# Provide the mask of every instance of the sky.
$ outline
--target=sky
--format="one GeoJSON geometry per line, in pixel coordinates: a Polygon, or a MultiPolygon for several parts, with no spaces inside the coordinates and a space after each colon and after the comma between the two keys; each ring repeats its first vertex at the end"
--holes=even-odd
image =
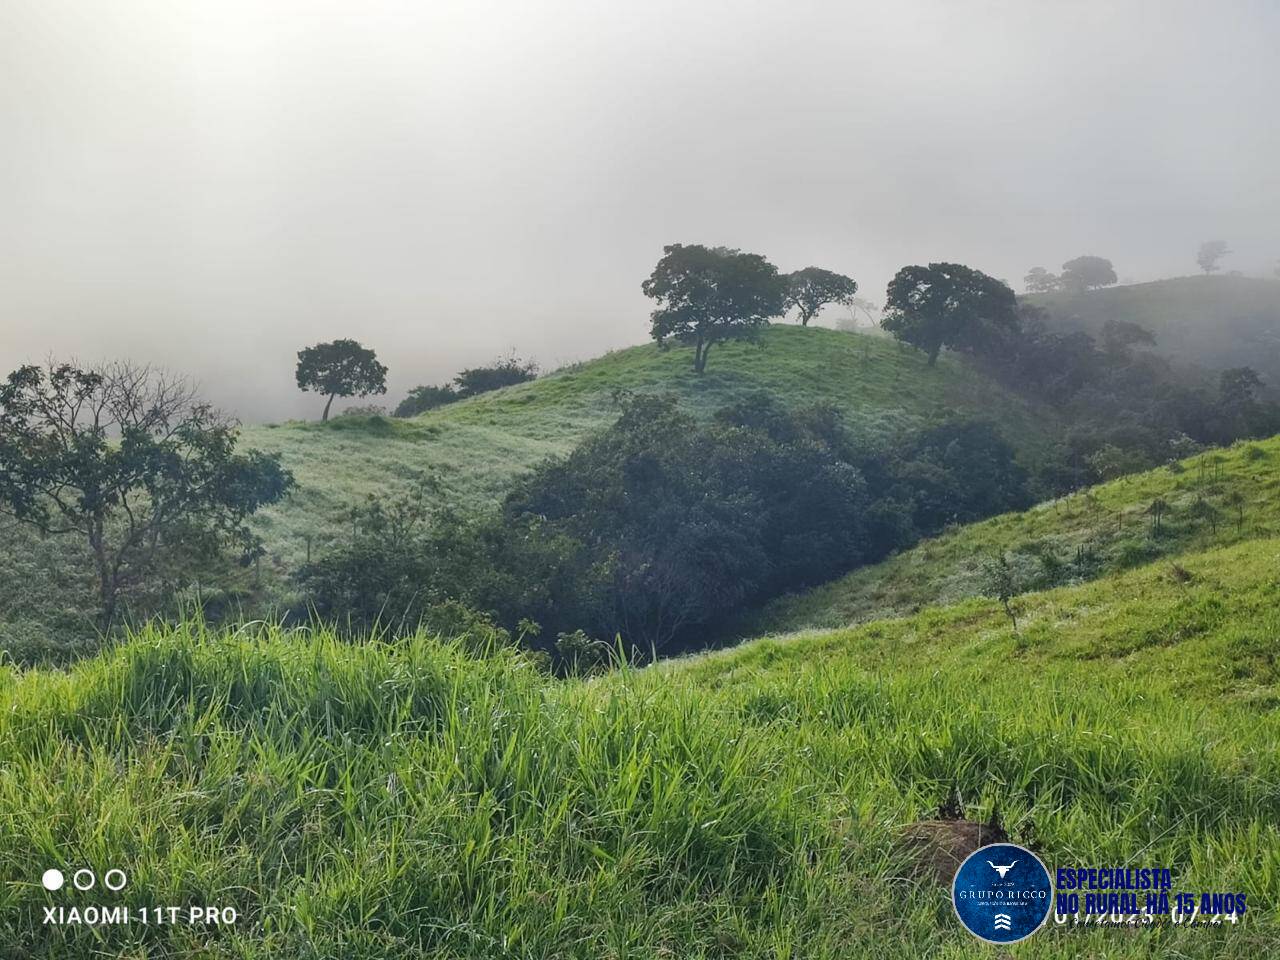
{"type": "Polygon", "coordinates": [[[371,346],[389,367],[389,407],[413,387],[513,352],[549,368],[647,340],[649,306],[639,287],[669,242],[721,244],[767,255],[783,271],[816,264],[854,276],[875,303],[899,266],[941,260],[966,263],[1020,286],[1025,271],[1087,253],[1111,258],[1123,282],[1194,273],[1198,243],[1223,238],[1234,250],[1223,267],[1268,276],[1280,257],[1280,3],[997,0],[579,2],[462,0],[0,0],[0,372],[47,357],[144,361],[194,376],[206,397],[247,422],[316,416],[322,403],[293,384],[297,349],[344,336],[371,346]]]}

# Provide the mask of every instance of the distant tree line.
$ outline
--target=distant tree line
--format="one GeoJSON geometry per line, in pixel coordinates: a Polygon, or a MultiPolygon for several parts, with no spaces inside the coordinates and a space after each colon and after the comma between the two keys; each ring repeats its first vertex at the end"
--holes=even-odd
{"type": "Polygon", "coordinates": [[[1061,291],[1077,293],[1117,284],[1117,276],[1110,260],[1094,255],[1084,255],[1065,262],[1062,266],[1062,274],[1054,274],[1042,267],[1033,267],[1023,279],[1028,293],[1047,293],[1061,291]]]}

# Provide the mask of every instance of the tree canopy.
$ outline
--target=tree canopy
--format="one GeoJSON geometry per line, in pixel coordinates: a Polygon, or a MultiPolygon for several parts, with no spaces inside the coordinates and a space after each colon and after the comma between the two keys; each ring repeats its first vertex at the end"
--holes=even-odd
{"type": "Polygon", "coordinates": [[[942,347],[972,352],[985,350],[1006,336],[1017,332],[1020,324],[1015,293],[1005,283],[977,270],[959,264],[932,263],[927,266],[907,266],[900,269],[888,286],[885,317],[881,326],[899,339],[925,352],[930,366],[934,365],[942,347]]]}
{"type": "Polygon", "coordinates": [[[116,618],[120,601],[154,574],[171,580],[175,557],[225,544],[238,546],[248,555],[259,547],[243,521],[260,507],[280,500],[293,485],[292,475],[272,456],[258,452],[236,453],[236,426],[198,399],[185,381],[169,378],[150,369],[122,364],[87,370],[64,364],[48,367],[25,366],[13,372],[0,387],[0,509],[46,534],[78,536],[90,550],[97,579],[100,625],[106,630],[116,618]]]}
{"type": "Polygon", "coordinates": [[[787,275],[788,288],[787,299],[787,308],[796,307],[803,327],[828,304],[853,305],[858,288],[857,282],[850,277],[817,267],[810,266],[787,275]]]}
{"type": "Polygon", "coordinates": [[[1221,240],[1214,240],[1201,243],[1197,256],[1197,263],[1205,274],[1210,274],[1219,270],[1219,261],[1225,256],[1231,252],[1227,243],[1221,240]]]}
{"type": "Polygon", "coordinates": [[[297,354],[296,382],[300,389],[320,393],[328,397],[322,416],[322,421],[327,421],[334,398],[386,393],[387,367],[379,362],[374,351],[349,338],[306,347],[297,354]]]}
{"type": "Polygon", "coordinates": [[[1083,255],[1068,261],[1062,265],[1063,271],[1060,278],[1061,285],[1068,290],[1083,291],[1116,284],[1117,277],[1111,261],[1102,257],[1090,255],[1083,255]]]}
{"type": "Polygon", "coordinates": [[[1061,281],[1059,277],[1042,267],[1037,266],[1030,269],[1024,278],[1025,289],[1029,293],[1049,293],[1061,289],[1061,281]]]}
{"type": "Polygon", "coordinates": [[[703,373],[710,349],[715,343],[733,339],[751,339],[773,318],[782,316],[787,306],[788,283],[771,263],[762,256],[728,248],[675,244],[664,247],[664,254],[642,286],[643,293],[659,303],[651,315],[651,336],[662,346],[672,339],[695,348],[694,371],[703,373]]]}

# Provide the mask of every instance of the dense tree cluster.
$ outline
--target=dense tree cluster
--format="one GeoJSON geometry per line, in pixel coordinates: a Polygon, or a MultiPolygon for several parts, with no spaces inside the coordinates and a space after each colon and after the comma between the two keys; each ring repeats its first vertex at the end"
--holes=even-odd
{"type": "Polygon", "coordinates": [[[891,452],[857,449],[828,408],[790,412],[758,394],[700,423],[667,397],[626,397],[619,420],[565,457],[549,461],[518,485],[498,512],[483,517],[425,516],[423,503],[366,506],[353,541],[315,562],[301,577],[313,606],[327,615],[360,619],[416,617],[447,598],[491,611],[511,630],[525,617],[540,622],[545,637],[576,632],[624,641],[647,652],[683,645],[719,630],[747,605],[821,582],[864,562],[870,562],[943,527],[1029,504],[1028,480],[1006,442],[986,423],[952,423],[926,430],[891,452]]]}
{"type": "Polygon", "coordinates": [[[1184,457],[1205,445],[1218,445],[1280,431],[1280,407],[1264,398],[1262,379],[1249,367],[1225,371],[1216,382],[1201,373],[1177,368],[1147,348],[1155,346],[1155,337],[1139,324],[1113,320],[1104,325],[1098,340],[1083,332],[1062,333],[1053,328],[1045,311],[1026,303],[1020,307],[1020,326],[995,349],[977,357],[981,367],[1032,401],[1050,405],[1068,423],[1068,432],[1052,463],[1042,469],[1043,494],[1058,493],[1184,457]]]}

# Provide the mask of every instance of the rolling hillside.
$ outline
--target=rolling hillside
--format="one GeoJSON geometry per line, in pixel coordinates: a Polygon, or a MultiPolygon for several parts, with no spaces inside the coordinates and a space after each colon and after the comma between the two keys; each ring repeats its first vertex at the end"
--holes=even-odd
{"type": "Polygon", "coordinates": [[[354,646],[313,630],[288,635],[262,625],[216,634],[195,623],[146,632],[67,671],[0,669],[0,936],[8,956],[289,957],[718,958],[991,957],[991,949],[960,930],[941,886],[900,837],[956,793],[971,820],[998,814],[1013,840],[1032,846],[1051,865],[1161,864],[1173,870],[1177,889],[1246,892],[1250,908],[1239,924],[1124,929],[1050,924],[1010,955],[1041,958],[1264,957],[1280,951],[1280,678],[1275,637],[1280,634],[1279,537],[1253,524],[1226,546],[1190,542],[1174,557],[1023,598],[1022,629],[1014,631],[996,603],[975,599],[844,630],[805,633],[590,680],[552,681],[510,651],[475,659],[430,637],[354,646]],[[38,923],[41,907],[75,902],[40,888],[38,868],[123,868],[131,883],[108,903],[232,905],[240,912],[234,927],[59,928],[38,923]]]}
{"type": "Polygon", "coordinates": [[[1280,390],[1280,280],[1224,276],[1193,276],[1095,290],[1080,294],[1063,293],[1029,296],[1026,300],[1048,309],[1057,324],[1096,333],[1109,318],[1137,323],[1156,334],[1158,352],[1179,362],[1202,366],[1212,371],[1249,365],[1262,374],[1273,390],[1280,390]]]}
{"type": "Polygon", "coordinates": [[[816,328],[777,325],[765,331],[761,345],[733,344],[716,347],[704,376],[690,371],[690,351],[677,347],[664,351],[651,344],[618,351],[533,381],[446,406],[410,420],[359,417],[341,418],[328,422],[245,427],[244,445],[279,452],[299,481],[299,489],[287,502],[263,511],[257,521],[274,559],[291,567],[305,552],[308,537],[316,546],[342,531],[342,512],[368,494],[396,490],[417,473],[433,471],[453,503],[498,501],[514,477],[547,455],[567,453],[589,432],[607,423],[618,413],[612,395],[619,390],[677,393],[689,408],[706,414],[762,389],[791,407],[824,402],[840,407],[852,429],[867,437],[881,437],[946,418],[970,417],[993,420],[1029,460],[1054,440],[1055,422],[1051,412],[1035,410],[953,358],[944,357],[936,368],[928,368],[921,355],[883,337],[816,328]]]}
{"type": "MultiPolygon", "coordinates": [[[[954,358],[943,357],[936,368],[928,368],[920,355],[882,336],[780,325],[764,332],[761,346],[734,344],[718,347],[704,376],[691,373],[689,350],[637,346],[555,372],[538,380],[475,397],[407,420],[379,417],[338,417],[330,421],[244,426],[242,446],[279,452],[300,486],[284,503],[263,510],[252,520],[269,550],[260,570],[223,569],[211,580],[233,597],[267,594],[274,601],[288,594],[287,578],[306,557],[346,533],[346,512],[371,494],[402,492],[415,476],[430,472],[440,483],[442,499],[461,506],[498,502],[515,477],[548,455],[567,453],[588,434],[618,416],[614,395],[618,390],[676,393],[692,411],[707,414],[762,389],[792,407],[826,401],[840,407],[852,429],[868,437],[882,437],[950,417],[992,419],[1030,462],[1056,438],[1056,421],[1050,411],[1034,410],[954,358]]],[[[22,588],[0,592],[0,649],[20,658],[47,650],[70,653],[96,644],[91,618],[94,585],[83,545],[63,537],[39,538],[7,517],[0,517],[0,580],[22,588]]]]}
{"type": "Polygon", "coordinates": [[[837,627],[868,620],[911,614],[930,604],[957,602],[982,592],[982,562],[998,554],[1008,554],[1027,589],[1064,582],[1081,582],[1194,549],[1206,549],[1266,536],[1280,536],[1280,437],[1200,455],[1182,463],[1100,485],[1087,492],[1041,504],[1024,513],[1009,514],[957,529],[923,542],[881,564],[856,570],[847,576],[803,594],[778,599],[741,628],[746,635],[818,627],[837,627]],[[1153,535],[1150,507],[1158,498],[1169,504],[1158,535],[1153,535]],[[1238,493],[1243,503],[1231,502],[1238,493]]]}

